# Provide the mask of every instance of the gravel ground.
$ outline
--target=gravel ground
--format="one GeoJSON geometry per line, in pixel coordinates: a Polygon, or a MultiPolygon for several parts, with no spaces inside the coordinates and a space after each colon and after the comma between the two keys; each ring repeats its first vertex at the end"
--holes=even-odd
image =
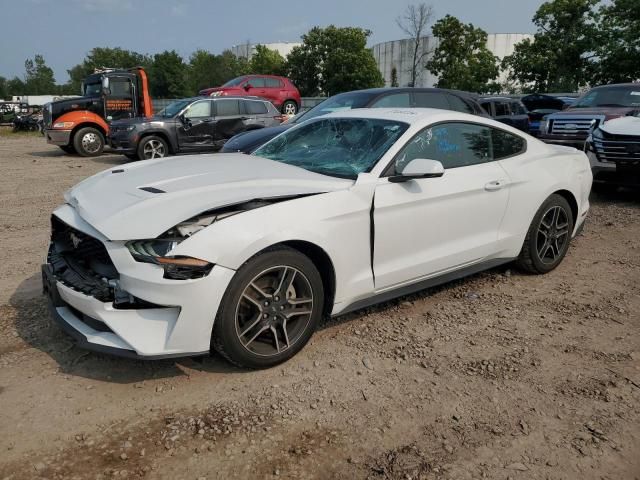
{"type": "Polygon", "coordinates": [[[575,239],[563,265],[547,276],[528,276],[508,266],[326,322],[300,354],[284,365],[262,372],[237,370],[217,357],[148,363],[114,358],[82,351],[49,322],[45,300],[40,295],[39,267],[48,243],[48,219],[64,190],[88,175],[124,161],[122,157],[105,155],[94,160],[67,156],[37,136],[1,136],[0,141],[0,227],[2,231],[0,305],[0,479],[99,479],[103,478],[200,479],[254,478],[325,479],[639,479],[640,471],[640,195],[626,191],[604,198],[594,197],[585,233],[575,239]]]}

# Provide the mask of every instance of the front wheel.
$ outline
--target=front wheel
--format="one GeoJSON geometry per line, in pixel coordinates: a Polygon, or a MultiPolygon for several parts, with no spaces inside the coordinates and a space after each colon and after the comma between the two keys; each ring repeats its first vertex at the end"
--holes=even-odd
{"type": "Polygon", "coordinates": [[[162,158],[169,155],[169,149],[165,140],[159,136],[151,135],[152,136],[145,137],[141,140],[138,146],[137,155],[139,159],[144,160],[149,159],[162,158]]]}
{"type": "Polygon", "coordinates": [[[284,114],[289,115],[294,115],[297,113],[298,109],[296,102],[289,100],[284,102],[281,108],[281,112],[284,114]]]}
{"type": "Polygon", "coordinates": [[[212,340],[212,347],[229,361],[241,367],[256,368],[267,368],[284,362],[301,350],[311,337],[321,318],[324,305],[324,295],[323,284],[318,270],[308,257],[293,249],[283,247],[258,254],[244,264],[234,276],[221,303],[214,325],[212,340]]]}
{"type": "Polygon", "coordinates": [[[559,195],[554,194],[547,198],[534,217],[526,236],[522,250],[517,260],[518,266],[530,273],[539,274],[548,273],[560,264],[567,252],[573,231],[574,221],[572,211],[566,199],[559,195]]]}
{"type": "Polygon", "coordinates": [[[84,157],[91,157],[100,155],[104,149],[105,141],[103,134],[98,130],[92,127],[85,127],[76,132],[73,139],[73,147],[78,154],[84,157]]]}

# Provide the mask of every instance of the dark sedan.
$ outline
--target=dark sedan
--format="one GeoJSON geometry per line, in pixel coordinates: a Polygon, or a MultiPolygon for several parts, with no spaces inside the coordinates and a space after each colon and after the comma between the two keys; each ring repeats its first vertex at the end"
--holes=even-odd
{"type": "Polygon", "coordinates": [[[239,133],[279,125],[283,118],[279,111],[269,102],[261,98],[235,97],[212,98],[206,97],[196,97],[173,102],[153,117],[122,120],[112,122],[108,139],[111,147],[116,153],[121,153],[132,159],[144,159],[159,158],[174,154],[218,151],[229,138],[239,133]]]}
{"type": "Polygon", "coordinates": [[[236,152],[251,153],[259,147],[279,134],[297,124],[315,117],[337,111],[361,108],[383,108],[388,107],[409,108],[413,107],[446,109],[483,116],[489,116],[470,95],[460,91],[430,88],[379,88],[342,93],[331,97],[309,110],[298,115],[284,124],[275,127],[239,134],[229,140],[222,148],[221,152],[236,152]]]}

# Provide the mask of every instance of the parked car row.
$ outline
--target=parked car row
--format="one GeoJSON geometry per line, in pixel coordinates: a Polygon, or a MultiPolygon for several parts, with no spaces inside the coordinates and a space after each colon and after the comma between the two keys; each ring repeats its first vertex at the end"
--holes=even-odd
{"type": "Polygon", "coordinates": [[[205,89],[200,91],[198,95],[205,96],[250,96],[261,97],[267,99],[284,114],[289,115],[295,115],[299,110],[302,104],[300,93],[291,80],[285,77],[270,75],[246,75],[232,79],[219,87],[214,87],[205,89]]]}

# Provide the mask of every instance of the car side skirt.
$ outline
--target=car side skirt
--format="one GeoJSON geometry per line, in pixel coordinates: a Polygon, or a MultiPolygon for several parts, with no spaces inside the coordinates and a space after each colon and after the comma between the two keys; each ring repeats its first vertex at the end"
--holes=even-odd
{"type": "Polygon", "coordinates": [[[430,278],[379,293],[369,297],[351,303],[347,307],[332,315],[332,317],[337,317],[367,307],[436,286],[466,277],[513,261],[516,258],[498,258],[485,261],[438,276],[430,278]]]}

